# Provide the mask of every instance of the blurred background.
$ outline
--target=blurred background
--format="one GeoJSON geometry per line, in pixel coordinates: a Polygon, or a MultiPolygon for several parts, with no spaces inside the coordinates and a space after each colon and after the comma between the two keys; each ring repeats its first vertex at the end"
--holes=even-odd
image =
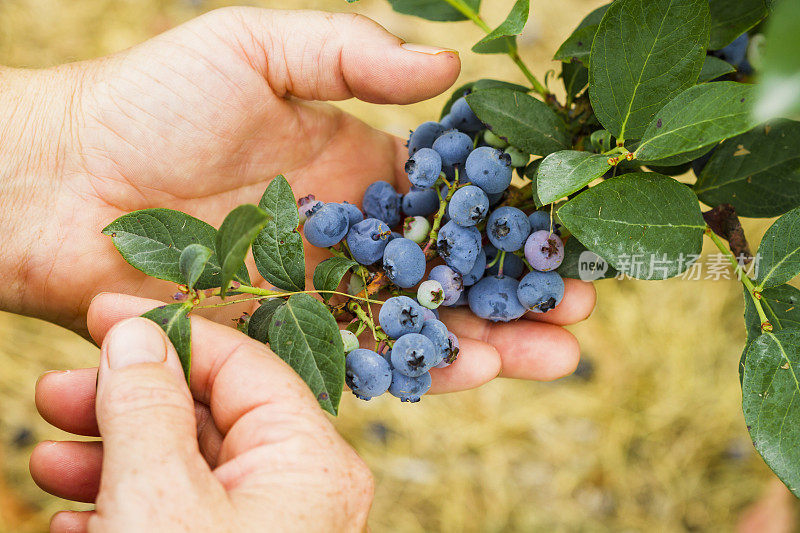
{"type": "MultiPolygon", "coordinates": [[[[588,321],[570,328],[581,341],[583,360],[575,375],[549,384],[498,380],[475,391],[425,398],[421,404],[402,404],[388,395],[365,404],[346,394],[336,425],[374,471],[377,491],[370,524],[375,531],[734,531],[743,514],[750,517],[751,531],[787,531],[787,520],[779,518],[795,505],[752,448],[741,413],[737,363],[744,341],[741,288],[735,280],[641,282],[607,280],[598,283],[598,307],[588,321]],[[773,496],[761,502],[760,515],[751,510],[766,490],[773,496]]],[[[74,334],[41,321],[0,313],[0,532],[45,532],[50,514],[63,508],[87,508],[48,496],[34,485],[27,472],[27,460],[35,441],[65,437],[39,420],[33,401],[34,381],[45,370],[95,366],[99,350],[74,334]]],[[[225,2],[194,0],[1,0],[0,5],[0,64],[37,68],[109,54],[135,44],[225,2]]],[[[393,13],[385,0],[363,0],[351,5],[342,0],[261,0],[248,4],[276,8],[309,8],[367,14],[404,40],[460,49],[463,67],[459,84],[482,76],[525,82],[507,56],[478,56],[468,51],[481,32],[468,22],[440,24],[393,13]]],[[[546,72],[558,66],[550,57],[583,16],[604,0],[534,1],[529,24],[521,39],[521,53],[536,75],[559,94],[561,82],[546,72]]],[[[376,127],[403,136],[418,123],[436,118],[447,95],[411,106],[379,106],[350,101],[337,104],[376,127]]],[[[504,19],[512,0],[486,0],[482,11],[491,26],[504,19]]],[[[757,243],[769,220],[745,223],[752,246],[757,243]]]]}

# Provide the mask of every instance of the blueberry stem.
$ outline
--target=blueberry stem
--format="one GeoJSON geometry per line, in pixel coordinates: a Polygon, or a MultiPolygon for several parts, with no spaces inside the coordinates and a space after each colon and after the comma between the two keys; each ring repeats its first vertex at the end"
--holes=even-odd
{"type": "Polygon", "coordinates": [[[506,251],[502,251],[498,254],[499,258],[498,275],[498,276],[502,276],[503,274],[503,268],[506,251]]]}
{"type": "Polygon", "coordinates": [[[440,203],[439,208],[434,218],[428,241],[423,249],[428,259],[432,258],[436,250],[432,248],[436,242],[441,223],[449,203],[454,193],[458,186],[459,178],[459,170],[457,165],[454,169],[454,178],[452,184],[445,179],[442,180],[448,185],[448,192],[444,199],[440,197],[440,203]]]}
{"type": "Polygon", "coordinates": [[[516,256],[520,257],[523,262],[529,270],[529,271],[533,271],[535,270],[525,257],[524,251],[520,250],[513,252],[516,256]]]}

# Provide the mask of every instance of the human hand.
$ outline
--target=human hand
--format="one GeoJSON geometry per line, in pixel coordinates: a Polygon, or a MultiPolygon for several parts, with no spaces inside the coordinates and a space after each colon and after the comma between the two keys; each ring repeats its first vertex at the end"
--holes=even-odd
{"type": "Polygon", "coordinates": [[[45,420],[68,432],[102,437],[102,442],[44,442],[35,449],[30,460],[31,475],[42,488],[62,498],[97,503],[95,512],[58,512],[51,524],[51,532],[76,533],[86,531],[262,531],[363,531],[372,498],[372,478],[362,461],[342,439],[319,408],[313,395],[292,369],[266,347],[236,331],[200,317],[193,317],[193,364],[191,374],[191,391],[186,387],[177,353],[159,327],[146,319],[132,318],[159,303],[122,295],[103,294],[89,308],[88,330],[102,348],[99,368],[45,374],[37,384],[36,403],[45,420]]]}

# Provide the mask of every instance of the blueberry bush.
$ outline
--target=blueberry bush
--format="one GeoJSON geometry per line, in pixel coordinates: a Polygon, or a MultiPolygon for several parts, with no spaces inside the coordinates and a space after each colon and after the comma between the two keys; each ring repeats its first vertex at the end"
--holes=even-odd
{"type": "Polygon", "coordinates": [[[744,418],[757,451],[794,494],[800,495],[800,354],[800,291],[789,284],[800,272],[800,121],[800,31],[800,0],[616,0],[589,13],[555,53],[561,71],[539,81],[524,64],[515,41],[529,18],[529,0],[517,0],[506,19],[492,30],[480,15],[480,0],[388,0],[396,11],[438,22],[472,21],[487,34],[472,49],[479,54],[507,54],[527,80],[526,86],[493,79],[478,79],[455,90],[437,119],[419,125],[409,136],[406,170],[411,189],[402,195],[378,175],[358,205],[318,201],[307,191],[293,191],[284,176],[273,177],[259,203],[235,208],[217,229],[185,213],[151,208],[122,216],[104,229],[127,262],[148,275],[179,284],[175,301],[144,314],[164,328],[181,357],[188,380],[191,361],[191,311],[250,299],[261,304],[240,319],[239,328],[267,345],[304,379],[324,409],[336,415],[345,383],[356,396],[365,400],[386,393],[414,403],[431,387],[430,369],[451,365],[458,356],[458,340],[437,317],[439,306],[468,306],[475,315],[493,321],[514,321],[529,312],[544,313],[559,305],[564,295],[564,278],[599,279],[626,276],[642,279],[674,278],[693,267],[706,237],[724,254],[743,286],[747,340],[739,362],[744,418]],[[752,254],[738,217],[779,217],[764,235],[756,254],[752,254]],[[329,249],[331,257],[315,266],[311,288],[306,286],[303,234],[310,245],[329,249]],[[251,280],[244,260],[251,249],[261,280],[251,280]],[[553,84],[563,85],[563,99],[551,92],[553,84]]]}

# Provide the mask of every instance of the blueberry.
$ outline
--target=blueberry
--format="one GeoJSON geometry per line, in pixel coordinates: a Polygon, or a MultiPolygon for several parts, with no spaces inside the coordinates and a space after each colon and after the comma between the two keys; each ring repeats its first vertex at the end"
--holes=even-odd
{"type": "Polygon", "coordinates": [[[530,232],[530,224],[527,217],[524,212],[517,208],[508,206],[504,206],[499,208],[492,212],[488,219],[486,229],[487,235],[490,241],[494,246],[503,251],[512,252],[519,250],[524,246],[530,232]]]}
{"type": "Polygon", "coordinates": [[[447,128],[436,122],[426,122],[419,125],[416,130],[412,131],[408,140],[408,152],[411,157],[419,150],[423,148],[430,148],[437,137],[439,137],[447,128]]]}
{"type": "Polygon", "coordinates": [[[517,168],[525,167],[530,160],[530,156],[526,153],[519,149],[512,146],[508,146],[510,147],[505,148],[504,153],[510,157],[511,166],[517,168]]]}
{"type": "Polygon", "coordinates": [[[418,333],[408,333],[399,338],[392,347],[392,353],[391,357],[393,369],[402,374],[411,377],[417,377],[425,373],[442,360],[437,356],[437,351],[433,343],[426,337],[418,333]]]}
{"type": "Polygon", "coordinates": [[[428,338],[433,344],[436,350],[437,356],[437,362],[433,365],[435,366],[446,360],[451,359],[451,346],[449,336],[449,332],[446,326],[439,320],[426,321],[420,333],[422,335],[428,338]]]}
{"type": "Polygon", "coordinates": [[[424,325],[423,308],[416,302],[412,299],[406,296],[395,296],[386,300],[382,306],[379,313],[379,323],[382,329],[390,338],[395,339],[409,333],[418,333],[424,325]]]}
{"type": "Polygon", "coordinates": [[[487,194],[488,200],[489,198],[490,207],[493,207],[499,203],[505,196],[506,191],[501,191],[503,192],[495,193],[491,193],[487,194]]]}
{"type": "Polygon", "coordinates": [[[449,356],[437,365],[435,368],[444,368],[451,365],[457,358],[460,350],[458,338],[451,332],[448,332],[449,350],[449,356]]]}
{"type": "Polygon", "coordinates": [[[388,182],[384,181],[376,181],[369,186],[365,192],[363,200],[363,207],[367,217],[376,218],[385,222],[391,227],[396,226],[400,221],[400,196],[388,182]]]}
{"type": "Polygon", "coordinates": [[[429,279],[439,282],[444,292],[444,297],[442,305],[449,306],[454,304],[458,299],[463,291],[463,282],[462,275],[449,267],[445,265],[437,265],[429,272],[429,279]]]}
{"type": "Polygon", "coordinates": [[[487,215],[489,208],[489,199],[483,190],[476,186],[472,185],[469,185],[459,188],[455,191],[448,205],[448,212],[452,221],[461,226],[474,226],[483,220],[487,215]]]}
{"type": "MultiPolygon", "coordinates": [[[[509,277],[517,279],[521,276],[524,271],[525,267],[523,260],[516,255],[507,253],[503,261],[503,275],[509,277]]],[[[487,264],[491,263],[498,254],[498,250],[492,245],[487,243],[484,248],[487,258],[487,264]]],[[[499,260],[491,266],[487,268],[485,272],[487,276],[499,274],[499,260]]]]}
{"type": "Polygon", "coordinates": [[[497,322],[507,322],[521,317],[527,311],[518,300],[517,291],[519,282],[512,278],[505,276],[490,276],[481,280],[469,290],[469,306],[473,313],[481,318],[497,322]]]}
{"type": "Polygon", "coordinates": [[[421,216],[415,216],[413,217],[407,217],[403,224],[403,236],[408,239],[420,244],[428,240],[431,227],[430,222],[425,218],[421,216]]]}
{"type": "Polygon", "coordinates": [[[468,298],[468,292],[469,292],[466,287],[465,289],[461,294],[456,302],[449,307],[458,307],[467,306],[469,305],[468,298]]]}
{"type": "Polygon", "coordinates": [[[417,189],[413,188],[402,197],[402,209],[405,214],[409,216],[426,216],[434,214],[439,208],[440,199],[436,190],[432,188],[428,189],[417,189]]]}
{"type": "Polygon", "coordinates": [[[356,349],[360,346],[358,338],[354,333],[350,331],[345,329],[340,331],[344,347],[344,352],[348,353],[356,349]]]}
{"type": "Polygon", "coordinates": [[[557,306],[561,301],[564,295],[565,286],[563,280],[559,274],[553,271],[547,272],[532,271],[522,278],[517,289],[517,295],[520,302],[523,306],[535,313],[544,313],[557,306]]]}
{"type": "Polygon", "coordinates": [[[440,125],[444,128],[445,131],[450,130],[456,129],[455,121],[455,117],[450,113],[446,114],[440,121],[440,125]]]}
{"type": "Polygon", "coordinates": [[[511,157],[503,152],[491,147],[486,146],[477,148],[468,155],[464,168],[469,181],[481,188],[488,194],[500,193],[509,187],[512,177],[511,157]]]}
{"type": "Polygon", "coordinates": [[[364,216],[360,209],[356,206],[350,203],[345,201],[340,204],[345,210],[347,214],[349,222],[350,227],[364,220],[364,216]]]}
{"type": "Polygon", "coordinates": [[[472,133],[480,131],[484,126],[471,109],[466,101],[465,97],[461,97],[452,104],[450,111],[455,128],[466,133],[472,133]]]}
{"type": "Polygon", "coordinates": [[[528,216],[531,232],[542,230],[553,231],[558,235],[559,225],[554,222],[551,223],[551,219],[550,214],[546,211],[538,210],[540,211],[535,211],[528,216]]]}
{"type": "Polygon", "coordinates": [[[430,279],[421,283],[417,292],[417,299],[418,303],[429,310],[436,309],[443,303],[444,297],[444,292],[441,283],[435,280],[430,279]]]}
{"type": "Polygon", "coordinates": [[[404,288],[412,287],[421,281],[425,275],[426,263],[426,256],[418,244],[408,238],[398,238],[388,243],[384,251],[383,266],[385,272],[390,281],[399,287],[404,288]]]}
{"type": "Polygon", "coordinates": [[[422,396],[429,391],[432,381],[429,371],[417,377],[408,377],[397,371],[392,371],[392,382],[389,388],[389,393],[398,398],[403,402],[419,402],[422,396]]]}
{"type": "Polygon", "coordinates": [[[380,220],[373,218],[367,218],[351,227],[347,235],[346,241],[349,249],[354,260],[363,265],[372,265],[381,259],[390,237],[391,233],[387,224],[380,220]]]}
{"type": "Polygon", "coordinates": [[[300,219],[300,223],[304,223],[310,215],[312,213],[317,211],[323,206],[323,202],[316,200],[314,195],[309,195],[299,199],[297,202],[300,219]]]}
{"type": "Polygon", "coordinates": [[[305,223],[303,227],[304,234],[309,243],[314,246],[324,248],[333,246],[341,241],[347,233],[349,224],[346,211],[340,204],[330,203],[324,205],[314,212],[310,213],[311,215],[305,223]]]}
{"type": "Polygon", "coordinates": [[[733,41],[722,49],[712,52],[716,57],[720,58],[738,68],[745,59],[747,52],[749,41],[749,37],[747,33],[743,33],[733,41]]]}
{"type": "Polygon", "coordinates": [[[421,188],[429,188],[433,186],[439,177],[442,170],[442,159],[438,152],[430,148],[421,148],[405,163],[405,170],[412,185],[421,188]]]}
{"type": "Polygon", "coordinates": [[[345,379],[348,386],[357,397],[364,400],[368,400],[387,391],[391,384],[392,374],[389,365],[383,357],[374,351],[359,348],[348,353],[346,357],[346,374],[345,379]]]}
{"type": "Polygon", "coordinates": [[[562,263],[564,256],[564,244],[558,236],[545,230],[541,230],[531,234],[528,238],[525,244],[525,257],[533,268],[539,271],[544,272],[556,269],[562,263]]]}
{"type": "Polygon", "coordinates": [[[502,150],[508,146],[508,142],[504,139],[498,136],[488,129],[484,131],[483,139],[485,143],[490,146],[502,150]]]}
{"type": "Polygon", "coordinates": [[[484,275],[487,261],[485,250],[481,249],[473,267],[469,273],[463,275],[463,282],[464,286],[471,286],[478,282],[484,275]]]}
{"type": "Polygon", "coordinates": [[[450,130],[441,135],[433,144],[432,148],[439,153],[441,157],[443,169],[448,176],[452,177],[454,174],[453,168],[457,167],[462,170],[473,148],[473,142],[469,136],[455,130],[450,130]]]}
{"type": "Polygon", "coordinates": [[[438,252],[448,266],[460,273],[469,273],[474,265],[481,247],[481,233],[474,227],[466,227],[460,226],[451,220],[440,229],[437,240],[437,246],[438,252]]]}

